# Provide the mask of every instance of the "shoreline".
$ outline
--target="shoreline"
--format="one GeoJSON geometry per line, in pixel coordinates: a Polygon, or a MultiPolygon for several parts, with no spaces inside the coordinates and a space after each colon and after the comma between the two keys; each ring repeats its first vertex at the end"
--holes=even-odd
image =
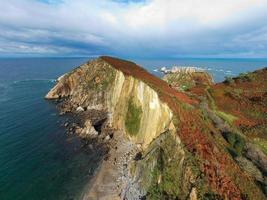
{"type": "MultiPolygon", "coordinates": [[[[130,169],[129,164],[133,158],[139,150],[136,145],[132,143],[129,139],[125,137],[124,133],[120,131],[116,131],[114,134],[114,139],[110,142],[109,146],[111,147],[108,153],[107,159],[104,159],[100,166],[95,173],[94,178],[89,181],[88,185],[84,188],[84,192],[81,199],[83,200],[92,199],[96,199],[115,200],[124,199],[126,191],[123,191],[131,181],[129,171],[130,169]]],[[[136,193],[134,196],[136,197],[136,193]]]]}
{"type": "Polygon", "coordinates": [[[56,105],[61,116],[66,117],[66,119],[63,125],[66,130],[66,134],[70,136],[74,136],[80,139],[81,141],[82,148],[88,148],[96,153],[101,160],[95,170],[93,171],[91,176],[87,183],[82,190],[79,199],[83,200],[92,199],[115,200],[125,199],[126,195],[128,199],[133,199],[138,196],[141,198],[143,196],[132,179],[130,173],[130,164],[141,150],[139,146],[130,141],[130,140],[122,130],[115,130],[109,125],[108,120],[103,120],[104,113],[99,113],[95,110],[91,110],[75,111],[70,105],[68,98],[60,101],[55,101],[56,105]],[[85,135],[81,133],[91,128],[86,127],[86,123],[89,119],[92,123],[92,127],[101,122],[98,135],[85,135]]]}

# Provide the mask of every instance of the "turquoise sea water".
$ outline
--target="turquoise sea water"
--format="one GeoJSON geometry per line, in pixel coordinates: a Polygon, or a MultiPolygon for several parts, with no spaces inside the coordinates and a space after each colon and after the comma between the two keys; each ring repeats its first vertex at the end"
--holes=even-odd
{"type": "MultiPolygon", "coordinates": [[[[23,59],[0,59],[0,200],[28,200],[79,199],[80,195],[98,164],[99,160],[98,152],[91,152],[82,148],[79,140],[75,137],[66,135],[64,129],[61,125],[65,117],[59,117],[54,104],[43,99],[44,96],[54,84],[57,77],[89,59],[83,58],[25,58],[23,59]]],[[[251,71],[267,65],[267,60],[259,59],[255,60],[233,59],[228,60],[222,59],[181,59],[177,60],[134,60],[156,75],[160,75],[153,70],[160,66],[183,65],[192,65],[205,68],[215,75],[215,80],[220,81],[227,75],[236,75],[242,72],[251,71]]]]}
{"type": "Polygon", "coordinates": [[[88,152],[81,148],[81,143],[76,137],[67,137],[64,129],[61,125],[64,119],[63,117],[59,117],[56,109],[52,102],[45,101],[43,97],[54,84],[54,79],[63,73],[84,62],[85,59],[5,59],[0,61],[0,168],[0,200],[29,200],[76,199],[79,197],[81,190],[87,182],[98,161],[94,153],[88,152]]]}

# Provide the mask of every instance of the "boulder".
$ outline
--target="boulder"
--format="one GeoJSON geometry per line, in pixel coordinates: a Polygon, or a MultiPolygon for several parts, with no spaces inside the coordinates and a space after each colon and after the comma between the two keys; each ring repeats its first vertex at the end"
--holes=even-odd
{"type": "Polygon", "coordinates": [[[257,147],[251,143],[248,143],[246,146],[245,151],[244,153],[246,157],[252,161],[264,174],[267,174],[267,156],[257,147]]]}
{"type": "Polygon", "coordinates": [[[108,134],[105,138],[105,141],[107,141],[111,139],[109,135],[108,134]]]}
{"type": "Polygon", "coordinates": [[[83,112],[84,110],[84,108],[80,106],[78,107],[77,107],[76,111],[79,112],[83,112]]]}
{"type": "Polygon", "coordinates": [[[82,130],[80,135],[83,137],[94,137],[98,136],[98,133],[95,129],[93,125],[92,125],[90,120],[86,120],[84,124],[84,126],[82,130]]]}

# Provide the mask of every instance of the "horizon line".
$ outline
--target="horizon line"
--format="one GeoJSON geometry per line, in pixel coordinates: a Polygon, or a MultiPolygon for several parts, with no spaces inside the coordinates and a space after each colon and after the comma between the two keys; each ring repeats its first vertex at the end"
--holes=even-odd
{"type": "Polygon", "coordinates": [[[182,57],[160,57],[162,58],[156,57],[129,57],[112,55],[108,55],[102,54],[104,55],[100,55],[80,56],[0,56],[0,59],[25,59],[34,58],[38,59],[47,58],[56,58],[54,59],[67,58],[71,59],[78,58],[97,58],[103,56],[108,56],[125,59],[134,59],[149,60],[153,60],[151,59],[158,60],[162,60],[169,59],[167,60],[184,59],[244,59],[251,60],[256,59],[260,59],[267,60],[267,57],[226,57],[186,57],[188,56],[182,57]]]}

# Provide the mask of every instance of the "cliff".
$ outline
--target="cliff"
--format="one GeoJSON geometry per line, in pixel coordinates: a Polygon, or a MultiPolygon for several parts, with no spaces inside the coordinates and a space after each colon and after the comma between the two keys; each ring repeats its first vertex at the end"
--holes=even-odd
{"type": "MultiPolygon", "coordinates": [[[[172,120],[173,116],[172,112],[166,103],[161,101],[156,91],[135,76],[129,76],[126,66],[117,69],[107,61],[105,56],[101,58],[85,64],[59,79],[57,84],[46,96],[47,99],[52,99],[70,97],[69,99],[74,110],[80,107],[85,108],[88,110],[92,109],[101,110],[107,112],[109,117],[109,123],[115,128],[125,130],[129,138],[130,138],[136,143],[141,144],[144,148],[155,138],[161,133],[171,128],[174,128],[172,120]]],[[[143,74],[148,74],[145,70],[143,74]]],[[[138,71],[136,74],[140,76],[138,71]]],[[[182,97],[187,98],[183,94],[182,97]]]]}
{"type": "MultiPolygon", "coordinates": [[[[79,113],[99,112],[104,114],[102,123],[95,122],[87,113],[83,115],[88,119],[79,130],[79,134],[91,136],[104,134],[100,131],[106,127],[112,127],[115,131],[113,139],[108,140],[113,135],[109,134],[107,140],[110,148],[110,157],[103,164],[89,190],[85,195],[85,199],[99,198],[108,199],[140,199],[145,197],[151,199],[264,199],[265,197],[262,190],[254,180],[254,176],[241,169],[239,164],[227,150],[228,142],[225,138],[224,129],[216,124],[213,119],[218,117],[204,100],[205,92],[202,99],[195,95],[201,93],[194,86],[190,94],[180,92],[170,87],[168,83],[152,75],[134,63],[111,57],[101,57],[97,59],[84,64],[61,77],[56,84],[46,96],[47,99],[57,99],[64,111],[79,113]],[[91,134],[95,131],[100,133],[91,134]],[[123,172],[122,176],[119,171],[123,172]]],[[[206,86],[202,85],[201,92],[206,91],[206,86]]],[[[262,155],[260,150],[257,155],[262,155]]]]}

